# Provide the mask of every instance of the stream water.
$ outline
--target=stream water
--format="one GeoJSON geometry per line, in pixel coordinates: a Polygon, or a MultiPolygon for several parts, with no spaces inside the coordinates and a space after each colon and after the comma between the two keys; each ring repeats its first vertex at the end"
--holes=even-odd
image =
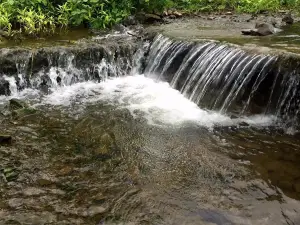
{"type": "MultiPolygon", "coordinates": [[[[4,115],[0,116],[2,131],[11,134],[14,140],[12,144],[0,146],[1,171],[0,196],[0,224],[181,224],[236,224],[240,225],[259,224],[300,224],[300,141],[296,123],[297,109],[291,108],[297,96],[297,82],[287,84],[280,80],[286,90],[295,95],[283,95],[279,105],[286,110],[253,110],[236,111],[245,107],[249,108],[254,96],[265,78],[271,76],[264,66],[277,59],[272,56],[248,56],[241,51],[208,43],[205,47],[174,41],[158,36],[155,42],[151,44],[146,69],[140,73],[141,69],[136,67],[144,55],[138,51],[131,66],[131,72],[115,77],[108,77],[109,71],[116,71],[114,66],[102,60],[97,67],[105,79],[101,82],[91,79],[80,79],[76,82],[70,82],[81,73],[70,64],[65,68],[52,68],[47,73],[51,81],[47,93],[34,84],[19,90],[14,77],[4,76],[10,84],[11,96],[0,96],[0,108],[4,115]],[[13,98],[22,99],[38,111],[33,114],[16,119],[6,117],[8,101],[13,98]],[[227,104],[226,99],[231,95],[232,105],[245,104],[231,110],[208,103],[216,102],[221,95],[223,106],[227,104]],[[245,101],[234,101],[240,97],[240,90],[247,86],[249,90],[245,101]],[[225,82],[224,89],[217,88],[220,81],[225,82]],[[294,124],[284,122],[291,117],[294,124]],[[231,60],[223,62],[224,54],[231,60]],[[183,85],[191,89],[186,92],[183,85]],[[210,96],[202,99],[208,92],[210,96]],[[185,69],[185,63],[191,65],[185,69]],[[229,64],[233,69],[227,70],[229,64]],[[211,91],[218,93],[215,97],[211,91]],[[246,86],[245,79],[250,81],[246,86]]],[[[273,101],[277,79],[271,79],[269,94],[270,98],[264,97],[263,104],[273,101]]]]}

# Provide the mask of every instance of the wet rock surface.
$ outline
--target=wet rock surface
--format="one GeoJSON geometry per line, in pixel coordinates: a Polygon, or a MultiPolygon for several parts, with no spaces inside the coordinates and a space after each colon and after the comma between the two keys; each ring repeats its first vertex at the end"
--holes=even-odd
{"type": "Polygon", "coordinates": [[[66,81],[62,80],[65,74],[74,74],[73,79],[66,82],[76,83],[80,80],[92,79],[100,81],[104,79],[102,72],[101,63],[113,63],[118,64],[120,71],[107,70],[107,76],[119,76],[123,73],[127,72],[132,68],[128,65],[132,64],[132,57],[137,50],[141,41],[136,41],[140,36],[126,35],[124,36],[120,35],[115,37],[107,38],[82,39],[69,46],[64,46],[29,48],[24,47],[10,48],[1,48],[0,53],[0,72],[1,76],[11,77],[14,81],[10,84],[7,79],[0,78],[0,95],[11,95],[11,89],[15,87],[19,90],[29,87],[34,87],[42,89],[46,94],[54,79],[58,85],[66,81]],[[50,78],[51,70],[59,70],[61,74],[54,78],[50,78]],[[22,77],[18,76],[22,73],[22,77]]]}

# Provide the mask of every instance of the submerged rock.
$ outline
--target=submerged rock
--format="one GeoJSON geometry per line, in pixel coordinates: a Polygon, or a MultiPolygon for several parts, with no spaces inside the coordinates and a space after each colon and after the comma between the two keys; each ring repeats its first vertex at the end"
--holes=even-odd
{"type": "Polygon", "coordinates": [[[21,109],[13,110],[12,113],[13,118],[17,119],[22,117],[34,114],[38,111],[37,110],[32,108],[23,108],[21,109]]]}
{"type": "Polygon", "coordinates": [[[0,144],[11,144],[12,140],[12,137],[9,135],[4,134],[0,134],[0,144]]]}
{"type": "Polygon", "coordinates": [[[10,110],[16,110],[26,108],[28,107],[27,103],[21,100],[17,99],[11,99],[9,102],[9,106],[10,110]]]}
{"type": "Polygon", "coordinates": [[[95,153],[98,155],[105,156],[111,156],[112,153],[113,155],[113,150],[115,146],[115,141],[113,137],[108,133],[104,133],[101,137],[100,140],[100,144],[101,146],[97,149],[95,153]]]}

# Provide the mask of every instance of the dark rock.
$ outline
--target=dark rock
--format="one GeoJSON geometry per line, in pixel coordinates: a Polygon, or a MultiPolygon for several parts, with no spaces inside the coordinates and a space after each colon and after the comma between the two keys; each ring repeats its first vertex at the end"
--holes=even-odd
{"type": "Polygon", "coordinates": [[[127,17],[123,22],[123,25],[128,26],[134,26],[138,24],[138,22],[135,16],[131,16],[127,17]]]}
{"type": "Polygon", "coordinates": [[[176,19],[176,16],[174,15],[170,15],[169,18],[172,19],[176,19]]]}
{"type": "Polygon", "coordinates": [[[287,24],[289,24],[289,25],[294,23],[294,20],[291,14],[292,13],[289,13],[285,15],[282,20],[284,22],[287,24]]]}
{"type": "Polygon", "coordinates": [[[114,31],[115,30],[121,33],[124,33],[128,30],[124,25],[120,24],[116,24],[114,27],[114,31]]]}
{"type": "Polygon", "coordinates": [[[246,29],[241,31],[243,35],[258,36],[257,31],[254,29],[246,29]]]}
{"type": "Polygon", "coordinates": [[[10,110],[16,110],[28,107],[27,103],[21,100],[17,99],[11,99],[9,102],[9,106],[10,110]]]}
{"type": "Polygon", "coordinates": [[[2,78],[0,78],[0,95],[5,95],[7,96],[11,94],[9,82],[5,80],[2,78]]]}
{"type": "Polygon", "coordinates": [[[238,116],[235,115],[231,115],[230,118],[233,119],[238,119],[238,116]]]}
{"type": "Polygon", "coordinates": [[[244,127],[249,126],[249,124],[245,122],[241,122],[240,124],[239,122],[239,126],[243,126],[244,127]]]}
{"type": "Polygon", "coordinates": [[[149,24],[157,22],[162,22],[162,18],[158,15],[149,13],[145,14],[139,14],[137,15],[137,19],[142,23],[147,23],[149,24]]]}
{"type": "Polygon", "coordinates": [[[21,108],[23,109],[19,109],[12,111],[12,115],[14,119],[18,119],[29,115],[35,114],[37,111],[36,109],[30,108],[21,108]]]}
{"type": "Polygon", "coordinates": [[[9,135],[4,134],[0,134],[0,144],[11,144],[12,140],[12,137],[9,135]]]}

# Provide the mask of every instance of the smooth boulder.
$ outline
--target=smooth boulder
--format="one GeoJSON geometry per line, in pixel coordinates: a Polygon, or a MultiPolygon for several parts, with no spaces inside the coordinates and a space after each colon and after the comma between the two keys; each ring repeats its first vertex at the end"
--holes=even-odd
{"type": "Polygon", "coordinates": [[[277,33],[281,31],[280,29],[274,27],[272,24],[268,23],[256,23],[255,28],[256,29],[252,29],[242,30],[242,34],[244,35],[259,36],[264,36],[271,35],[277,33]]]}

